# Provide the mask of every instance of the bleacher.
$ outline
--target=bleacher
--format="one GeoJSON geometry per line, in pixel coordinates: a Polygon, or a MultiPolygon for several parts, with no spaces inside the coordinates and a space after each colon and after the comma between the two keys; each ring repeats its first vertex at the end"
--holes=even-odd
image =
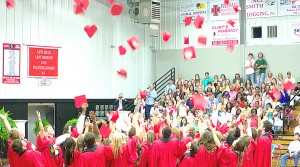
{"type": "MultiPolygon", "coordinates": [[[[280,157],[288,152],[288,149],[287,149],[290,143],[290,142],[294,140],[294,131],[295,127],[299,125],[299,121],[295,120],[290,124],[290,125],[288,129],[286,131],[286,128],[284,134],[280,134],[281,138],[279,139],[276,138],[279,136],[275,135],[274,134],[273,144],[281,144],[283,148],[279,149],[275,149],[274,153],[275,157],[275,158],[272,159],[272,165],[273,167],[280,166],[280,159],[278,159],[279,155],[280,157]]],[[[297,117],[300,113],[300,103],[298,103],[295,107],[294,112],[294,116],[296,120],[297,117]]],[[[290,167],[294,167],[294,163],[293,159],[288,159],[287,162],[287,166],[290,167]]],[[[282,131],[281,131],[282,133],[284,132],[282,131]]]]}

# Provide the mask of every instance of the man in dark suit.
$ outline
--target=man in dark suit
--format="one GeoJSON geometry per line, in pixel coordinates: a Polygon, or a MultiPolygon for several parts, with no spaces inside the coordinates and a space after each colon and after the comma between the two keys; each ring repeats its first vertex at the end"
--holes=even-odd
{"type": "Polygon", "coordinates": [[[125,109],[126,103],[127,105],[127,100],[124,98],[122,93],[120,93],[118,98],[114,101],[113,105],[116,106],[114,108],[115,110],[118,109],[118,111],[124,111],[125,109]]]}

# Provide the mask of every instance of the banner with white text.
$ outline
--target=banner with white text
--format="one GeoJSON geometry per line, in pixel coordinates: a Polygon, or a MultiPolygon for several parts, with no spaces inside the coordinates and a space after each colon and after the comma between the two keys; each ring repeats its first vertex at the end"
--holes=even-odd
{"type": "Polygon", "coordinates": [[[238,0],[231,0],[228,4],[224,4],[224,0],[216,0],[214,1],[210,1],[210,19],[211,21],[218,20],[229,20],[227,19],[238,20],[239,18],[239,12],[235,12],[234,7],[234,5],[238,4],[238,0]]]}
{"type": "Polygon", "coordinates": [[[180,7],[180,23],[184,23],[184,20],[186,16],[191,16],[194,18],[192,19],[193,21],[195,20],[195,16],[198,14],[203,17],[204,17],[204,20],[207,21],[207,0],[200,0],[198,1],[193,3],[189,3],[181,4],[180,7]]]}
{"type": "Polygon", "coordinates": [[[277,0],[247,0],[246,3],[246,18],[253,18],[270,17],[277,16],[277,0]]]}
{"type": "Polygon", "coordinates": [[[224,21],[220,21],[212,23],[211,27],[212,37],[211,35],[212,46],[222,46],[232,44],[237,45],[235,44],[239,44],[240,40],[240,29],[239,25],[238,20],[234,21],[237,22],[234,27],[233,27],[225,22],[224,21]]]}
{"type": "Polygon", "coordinates": [[[278,0],[278,15],[281,16],[287,16],[296,15],[300,15],[300,1],[292,0],[278,0]]]}
{"type": "Polygon", "coordinates": [[[291,27],[290,25],[291,29],[291,36],[292,34],[291,42],[294,43],[299,43],[300,41],[300,20],[296,20],[291,22],[291,27]]]}

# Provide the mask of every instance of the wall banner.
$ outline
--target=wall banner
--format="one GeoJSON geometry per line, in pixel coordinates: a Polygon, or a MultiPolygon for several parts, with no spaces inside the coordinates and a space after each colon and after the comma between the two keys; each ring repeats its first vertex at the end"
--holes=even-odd
{"type": "Polygon", "coordinates": [[[21,50],[21,46],[20,44],[16,44],[4,43],[3,46],[3,68],[2,83],[7,84],[20,84],[20,57],[21,53],[20,48],[21,50]]]}
{"type": "Polygon", "coordinates": [[[238,21],[235,22],[237,22],[234,27],[233,27],[225,22],[220,21],[212,24],[210,28],[212,33],[211,36],[212,41],[211,45],[214,46],[225,46],[230,44],[234,44],[235,45],[240,43],[240,29],[238,21]]]}
{"type": "Polygon", "coordinates": [[[188,3],[182,4],[180,6],[180,23],[184,23],[184,20],[186,16],[191,16],[193,17],[193,21],[195,20],[195,16],[198,14],[203,17],[204,17],[205,21],[207,21],[207,0],[200,0],[200,1],[192,3],[188,3]]]}
{"type": "Polygon", "coordinates": [[[277,4],[277,0],[246,0],[246,18],[253,18],[270,17],[277,16],[277,9],[278,5],[277,4]]]}
{"type": "Polygon", "coordinates": [[[278,15],[281,16],[298,15],[300,15],[300,1],[292,0],[278,0],[278,15]]]}
{"type": "Polygon", "coordinates": [[[291,27],[290,25],[291,29],[291,37],[292,35],[291,42],[294,43],[299,43],[300,41],[300,20],[296,20],[291,22],[291,27]]]}
{"type": "Polygon", "coordinates": [[[231,0],[229,4],[224,4],[224,0],[218,0],[214,1],[210,1],[210,19],[211,21],[218,20],[229,20],[227,19],[238,20],[239,18],[239,12],[235,12],[234,8],[233,8],[235,4],[238,4],[238,0],[231,0]]]}
{"type": "Polygon", "coordinates": [[[28,46],[28,77],[40,77],[57,78],[58,76],[58,48],[54,48],[38,46],[28,46]]]}

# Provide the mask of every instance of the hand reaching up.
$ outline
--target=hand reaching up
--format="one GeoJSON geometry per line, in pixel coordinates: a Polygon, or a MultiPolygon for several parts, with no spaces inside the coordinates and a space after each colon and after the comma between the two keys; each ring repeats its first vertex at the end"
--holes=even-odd
{"type": "Polygon", "coordinates": [[[89,115],[92,121],[95,122],[96,122],[96,117],[94,111],[90,111],[89,115]]]}

